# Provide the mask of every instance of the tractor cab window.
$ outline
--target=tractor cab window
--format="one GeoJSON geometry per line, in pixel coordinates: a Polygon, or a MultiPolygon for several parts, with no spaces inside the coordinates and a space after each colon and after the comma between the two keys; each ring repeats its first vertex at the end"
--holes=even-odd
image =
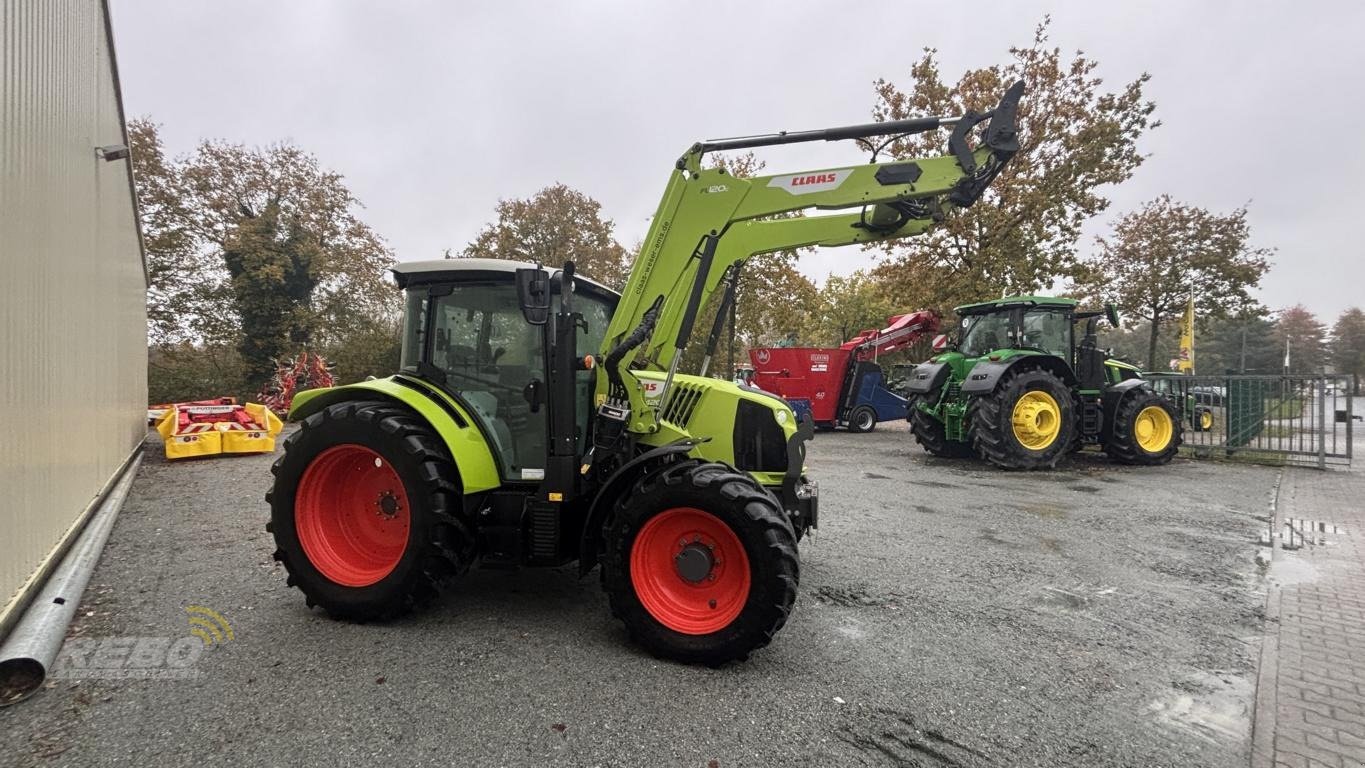
{"type": "MultiPolygon", "coordinates": [[[[586,329],[580,328],[577,335],[576,346],[579,358],[589,354],[597,355],[603,343],[616,303],[581,290],[575,292],[574,309],[582,315],[586,329]]],[[[596,385],[597,370],[580,370],[575,375],[575,385],[578,405],[576,431],[577,450],[581,454],[587,450],[586,439],[589,416],[597,409],[593,401],[596,385]]]]}
{"type": "Polygon", "coordinates": [[[1006,311],[987,314],[965,316],[962,321],[963,326],[959,351],[969,357],[977,357],[985,355],[993,351],[1012,346],[1014,333],[1013,324],[1013,312],[1006,311]]]}
{"type": "Polygon", "coordinates": [[[531,381],[547,382],[541,328],[525,323],[513,283],[477,283],[450,285],[448,294],[431,296],[422,288],[410,292],[408,317],[418,317],[404,336],[403,366],[409,369],[416,367],[421,354],[440,376],[444,375],[446,389],[458,395],[474,413],[490,439],[508,480],[540,480],[546,455],[546,423],[544,405],[534,414],[528,394],[531,381]]]}
{"type": "Polygon", "coordinates": [[[1033,309],[1024,313],[1020,346],[1037,350],[1069,360],[1071,355],[1071,340],[1072,326],[1066,312],[1049,309],[1033,309]]]}

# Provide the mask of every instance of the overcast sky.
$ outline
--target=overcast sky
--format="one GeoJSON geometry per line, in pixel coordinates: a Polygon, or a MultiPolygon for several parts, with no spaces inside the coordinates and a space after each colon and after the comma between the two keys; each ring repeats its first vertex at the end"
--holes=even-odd
{"type": "MultiPolygon", "coordinates": [[[[1365,90],[1360,81],[1365,68],[1365,3],[1024,2],[979,3],[867,2],[431,2],[111,0],[126,111],[162,122],[168,148],[177,155],[207,136],[255,144],[292,140],[341,173],[366,208],[364,216],[404,260],[439,257],[444,248],[462,248],[491,217],[498,198],[524,197],[558,181],[599,199],[627,247],[643,236],[675,158],[696,139],[866,122],[878,76],[907,84],[909,67],[924,47],[937,47],[946,80],[969,68],[1005,62],[1009,45],[1028,45],[1034,25],[1050,12],[1053,43],[1098,59],[1105,82],[1116,88],[1147,70],[1161,125],[1139,144],[1150,157],[1129,182],[1108,191],[1114,205],[1090,230],[1100,234],[1114,217],[1162,193],[1221,212],[1249,203],[1254,243],[1279,249],[1261,295],[1272,309],[1303,303],[1329,323],[1346,306],[1365,304],[1365,260],[1358,228],[1365,217],[1365,90]]],[[[854,145],[842,142],[773,149],[763,155],[773,173],[866,161],[854,145]]],[[[818,280],[869,265],[872,255],[845,247],[802,258],[802,270],[818,280]]]]}

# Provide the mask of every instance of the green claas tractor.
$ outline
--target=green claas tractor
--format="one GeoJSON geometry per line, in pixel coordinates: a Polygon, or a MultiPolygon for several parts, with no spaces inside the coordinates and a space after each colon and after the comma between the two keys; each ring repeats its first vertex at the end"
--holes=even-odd
{"type": "Polygon", "coordinates": [[[1103,312],[1079,312],[1073,299],[1032,296],[1017,296],[955,308],[961,322],[956,342],[916,369],[907,387],[911,398],[908,419],[917,441],[932,455],[947,457],[979,456],[1006,469],[1052,468],[1063,457],[1089,443],[1098,444],[1112,458],[1126,464],[1156,465],[1170,462],[1182,441],[1182,431],[1177,409],[1140,376],[1137,367],[1109,358],[1097,346],[1095,329],[1101,314],[1116,328],[1119,321],[1112,304],[1103,312]],[[1080,343],[1075,342],[1076,324],[1086,323],[1080,343]]]}
{"type": "Polygon", "coordinates": [[[799,583],[798,540],[817,524],[817,484],[804,474],[805,447],[813,431],[785,402],[760,390],[705,376],[744,262],[756,254],[803,247],[865,244],[924,233],[955,209],[971,207],[1017,150],[1016,107],[1024,86],[1019,82],[991,112],[697,143],[678,160],[622,294],[576,275],[572,260],[558,268],[477,258],[399,264],[393,271],[406,299],[400,371],[391,377],[296,395],[289,418],[300,423],[273,469],[270,530],[290,584],[336,619],[387,620],[427,603],[475,563],[488,569],[577,564],[581,576],[599,564],[610,607],[636,641],[660,657],[714,665],[741,658],[767,644],[788,619],[799,583]],[[701,166],[705,153],[801,142],[916,133],[953,125],[945,156],[745,179],[701,166]],[[700,310],[721,289],[721,305],[699,376],[677,371],[700,310]],[[780,218],[802,209],[824,209],[828,215],[780,218]]]}

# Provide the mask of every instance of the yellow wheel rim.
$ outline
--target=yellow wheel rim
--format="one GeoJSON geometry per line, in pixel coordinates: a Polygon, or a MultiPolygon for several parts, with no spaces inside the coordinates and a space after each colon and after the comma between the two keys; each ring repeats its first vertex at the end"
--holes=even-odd
{"type": "Polygon", "coordinates": [[[1012,413],[1012,426],[1014,435],[1020,444],[1030,450],[1043,450],[1054,443],[1061,431],[1062,423],[1061,411],[1055,399],[1042,390],[1034,390],[1025,393],[1017,400],[1012,413]]]}
{"type": "Polygon", "coordinates": [[[1139,447],[1150,453],[1159,453],[1167,448],[1171,441],[1174,431],[1173,422],[1166,410],[1159,406],[1148,406],[1139,412],[1134,425],[1134,434],[1139,447]]]}
{"type": "Polygon", "coordinates": [[[1205,411],[1200,413],[1200,425],[1202,430],[1208,430],[1213,427],[1214,419],[1212,413],[1208,411],[1205,411]]]}

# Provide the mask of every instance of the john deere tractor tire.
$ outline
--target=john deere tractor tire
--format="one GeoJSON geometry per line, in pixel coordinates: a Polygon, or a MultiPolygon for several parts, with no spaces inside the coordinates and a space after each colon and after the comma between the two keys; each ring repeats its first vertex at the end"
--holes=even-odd
{"type": "Polygon", "coordinates": [[[973,444],[979,455],[998,467],[1015,470],[1052,468],[1074,448],[1077,422],[1073,398],[1069,388],[1059,377],[1044,369],[1032,368],[1008,371],[992,393],[975,397],[968,409],[973,444]]]}
{"type": "Polygon", "coordinates": [[[1138,389],[1124,397],[1118,406],[1104,446],[1105,452],[1116,461],[1126,464],[1153,466],[1167,464],[1176,454],[1183,440],[1182,425],[1175,407],[1164,397],[1148,389],[1138,389]]]}
{"type": "Polygon", "coordinates": [[[333,618],[355,621],[385,620],[403,615],[437,597],[441,590],[468,569],[475,555],[474,539],[461,518],[456,470],[442,442],[429,425],[408,410],[388,403],[350,402],[333,405],[306,418],[285,443],[284,453],[271,468],[276,480],[266,499],[272,507],[268,526],[277,546],[274,556],[287,569],[287,584],[300,588],[309,607],[319,605],[333,618]]]}
{"type": "Polygon", "coordinates": [[[853,410],[850,414],[848,422],[848,431],[854,433],[866,433],[875,430],[877,423],[877,416],[875,410],[869,406],[859,406],[853,410]]]}
{"type": "Polygon", "coordinates": [[[1192,421],[1192,427],[1195,432],[1204,432],[1212,430],[1215,423],[1213,411],[1209,408],[1204,406],[1199,406],[1195,408],[1192,421]]]}
{"type": "Polygon", "coordinates": [[[907,419],[911,426],[911,430],[916,440],[926,452],[934,456],[944,458],[969,458],[974,453],[970,443],[951,441],[947,439],[943,422],[916,407],[922,397],[918,395],[911,395],[908,404],[907,419]]]}
{"type": "Polygon", "coordinates": [[[795,599],[800,574],[795,532],[775,498],[748,475],[723,464],[684,460],[643,476],[617,505],[606,530],[603,581],[613,615],[623,621],[633,640],[658,657],[713,666],[747,658],[751,652],[767,645],[787,621],[795,599]]]}

